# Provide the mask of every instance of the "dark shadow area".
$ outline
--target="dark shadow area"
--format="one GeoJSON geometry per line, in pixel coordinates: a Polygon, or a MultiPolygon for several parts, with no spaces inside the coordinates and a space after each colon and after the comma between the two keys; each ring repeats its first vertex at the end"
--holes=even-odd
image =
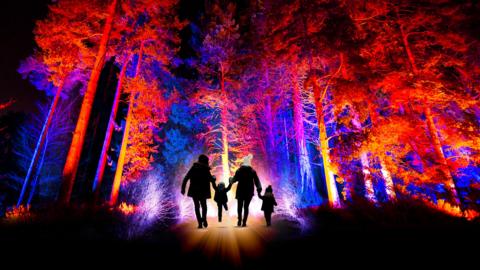
{"type": "Polygon", "coordinates": [[[226,269],[237,268],[256,269],[289,266],[316,269],[325,265],[344,267],[351,265],[358,267],[388,268],[393,267],[432,267],[453,264],[457,267],[468,265],[478,252],[478,245],[480,224],[478,220],[469,221],[453,217],[410,201],[375,208],[367,204],[359,204],[341,209],[318,208],[305,210],[305,215],[310,218],[311,226],[307,231],[302,232],[294,227],[292,223],[274,216],[273,221],[273,228],[278,227],[280,232],[273,240],[264,243],[263,254],[257,258],[242,256],[241,265],[233,265],[225,258],[208,258],[199,250],[184,250],[179,236],[171,229],[174,221],[159,225],[138,238],[127,240],[124,236],[127,224],[125,217],[108,209],[69,208],[36,212],[36,217],[29,220],[13,222],[3,221],[0,228],[1,255],[5,258],[13,259],[30,258],[27,262],[39,265],[60,265],[63,260],[80,265],[89,265],[93,263],[112,267],[130,264],[137,266],[150,265],[174,266],[180,270],[190,266],[213,269],[226,269]]]}

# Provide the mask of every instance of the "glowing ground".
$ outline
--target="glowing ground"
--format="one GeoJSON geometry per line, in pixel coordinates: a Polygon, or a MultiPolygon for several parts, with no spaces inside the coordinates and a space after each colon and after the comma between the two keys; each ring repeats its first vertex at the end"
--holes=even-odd
{"type": "Polygon", "coordinates": [[[293,229],[291,224],[285,221],[278,220],[278,218],[274,218],[274,225],[266,228],[265,221],[262,217],[256,216],[250,217],[248,221],[247,227],[236,227],[236,217],[226,216],[220,224],[216,218],[208,218],[209,228],[198,229],[196,221],[188,221],[177,225],[172,229],[181,237],[182,248],[184,252],[200,252],[209,259],[232,263],[239,265],[245,259],[254,259],[262,256],[267,243],[276,239],[281,236],[288,235],[287,231],[293,229]]]}

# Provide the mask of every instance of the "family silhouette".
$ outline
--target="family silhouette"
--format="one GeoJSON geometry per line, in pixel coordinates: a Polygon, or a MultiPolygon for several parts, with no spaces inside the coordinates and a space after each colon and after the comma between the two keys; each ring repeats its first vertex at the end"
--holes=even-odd
{"type": "Polygon", "coordinates": [[[210,185],[211,183],[215,192],[214,200],[217,204],[218,210],[218,221],[222,222],[222,214],[223,208],[228,211],[228,198],[227,194],[231,189],[233,184],[237,183],[236,195],[238,220],[237,226],[246,227],[249,213],[249,206],[255,192],[255,188],[260,199],[262,199],[262,211],[264,211],[267,226],[271,226],[271,216],[274,211],[274,208],[277,204],[274,197],[272,187],[268,185],[264,195],[261,195],[262,189],[261,183],[257,174],[251,165],[252,155],[244,157],[242,165],[238,168],[233,177],[230,177],[228,187],[222,182],[216,185],[216,178],[212,175],[208,157],[203,154],[199,156],[198,161],[194,163],[182,181],[181,192],[184,196],[188,180],[190,184],[188,191],[187,196],[191,197],[194,203],[196,217],[198,224],[198,228],[208,227],[207,216],[207,205],[206,201],[211,198],[210,185]]]}

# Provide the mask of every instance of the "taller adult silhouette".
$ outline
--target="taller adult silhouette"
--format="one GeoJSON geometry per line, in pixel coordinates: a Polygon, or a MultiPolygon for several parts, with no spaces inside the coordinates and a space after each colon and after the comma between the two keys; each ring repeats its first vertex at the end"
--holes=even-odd
{"type": "Polygon", "coordinates": [[[203,154],[199,156],[198,161],[194,163],[184,178],[182,183],[181,192],[184,196],[187,182],[190,180],[190,184],[189,189],[187,195],[192,198],[194,203],[195,209],[195,213],[198,223],[198,228],[208,227],[207,218],[206,220],[207,210],[207,205],[206,200],[211,198],[210,183],[216,179],[211,175],[209,164],[209,160],[207,156],[203,154]],[[200,214],[200,207],[202,208],[202,212],[200,214]]]}
{"type": "Polygon", "coordinates": [[[238,203],[237,207],[238,215],[238,220],[237,225],[245,227],[247,222],[249,211],[249,205],[254,194],[254,187],[258,188],[257,189],[257,193],[261,193],[262,189],[260,181],[256,172],[252,167],[251,162],[253,155],[249,154],[248,156],[244,157],[242,166],[237,170],[234,176],[231,180],[232,183],[238,182],[236,193],[236,198],[238,203]]]}

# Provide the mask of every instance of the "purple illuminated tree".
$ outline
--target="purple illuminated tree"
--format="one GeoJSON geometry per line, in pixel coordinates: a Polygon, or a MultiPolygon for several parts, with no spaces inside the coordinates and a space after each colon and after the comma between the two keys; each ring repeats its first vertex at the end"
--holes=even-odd
{"type": "Polygon", "coordinates": [[[70,9],[76,4],[67,0],[60,3],[51,5],[47,18],[41,21],[38,21],[34,30],[35,40],[38,47],[36,53],[22,62],[18,71],[24,78],[28,78],[38,89],[44,91],[49,95],[53,95],[52,102],[33,153],[29,168],[27,171],[20,195],[17,203],[17,207],[22,204],[40,158],[48,132],[50,126],[57,106],[61,98],[68,96],[68,91],[80,84],[85,84],[87,74],[90,71],[89,66],[93,62],[91,49],[85,44],[91,34],[92,28],[85,26],[74,32],[67,31],[67,27],[78,24],[82,17],[81,13],[74,15],[64,11],[70,9]]]}
{"type": "Polygon", "coordinates": [[[204,123],[208,127],[208,131],[202,135],[206,138],[210,152],[213,153],[213,158],[216,162],[220,158],[220,172],[222,181],[227,181],[231,174],[230,163],[234,161],[231,156],[231,152],[244,152],[239,149],[233,149],[231,144],[236,144],[240,147],[242,147],[234,133],[235,129],[233,113],[236,111],[239,100],[235,98],[234,93],[238,88],[238,86],[233,75],[238,71],[237,61],[239,56],[238,49],[239,37],[238,26],[235,21],[234,17],[236,8],[233,4],[223,7],[218,4],[212,4],[210,12],[210,21],[206,27],[205,35],[200,49],[199,47],[200,61],[198,69],[201,77],[201,82],[197,93],[192,101],[202,105],[200,110],[207,110],[211,112],[208,117],[204,119],[204,123]]]}
{"type": "MultiPolygon", "coordinates": [[[[56,110],[57,112],[53,117],[40,152],[39,160],[28,187],[28,192],[24,200],[25,204],[30,205],[36,193],[43,200],[54,200],[57,194],[60,183],[62,172],[62,165],[66,155],[66,150],[68,146],[69,138],[74,126],[72,114],[73,100],[65,98],[58,103],[56,110]]],[[[35,148],[45,123],[45,119],[49,113],[51,105],[47,104],[42,104],[38,106],[38,112],[30,115],[28,120],[19,128],[13,142],[14,146],[13,154],[15,158],[16,168],[15,172],[11,177],[20,183],[24,182],[26,174],[30,168],[32,158],[35,152],[35,148]]]]}
{"type": "MultiPolygon", "coordinates": [[[[115,60],[120,69],[117,86],[115,93],[111,112],[93,184],[93,192],[97,198],[102,182],[107,159],[107,152],[109,148],[115,125],[115,120],[121,96],[123,89],[133,82],[141,73],[142,65],[147,65],[150,69],[155,61],[162,65],[166,66],[171,58],[173,46],[178,43],[176,35],[173,33],[184,25],[179,23],[173,14],[175,7],[177,1],[164,1],[160,3],[157,1],[143,0],[141,1],[130,1],[122,2],[121,19],[115,22],[111,40],[110,54],[115,55],[115,60]],[[136,54],[136,62],[132,64],[129,77],[127,75],[127,70],[130,63],[134,60],[136,54]]],[[[116,174],[116,183],[120,183],[124,161],[120,160],[120,165],[116,174]]],[[[130,97],[129,107],[139,90],[135,90],[130,97]]],[[[121,150],[120,156],[125,156],[125,152],[128,141],[126,140],[124,146],[121,150]]],[[[128,138],[130,123],[127,123],[128,129],[125,130],[126,138],[128,138]]],[[[153,82],[157,79],[150,75],[149,82],[153,82]]]]}

